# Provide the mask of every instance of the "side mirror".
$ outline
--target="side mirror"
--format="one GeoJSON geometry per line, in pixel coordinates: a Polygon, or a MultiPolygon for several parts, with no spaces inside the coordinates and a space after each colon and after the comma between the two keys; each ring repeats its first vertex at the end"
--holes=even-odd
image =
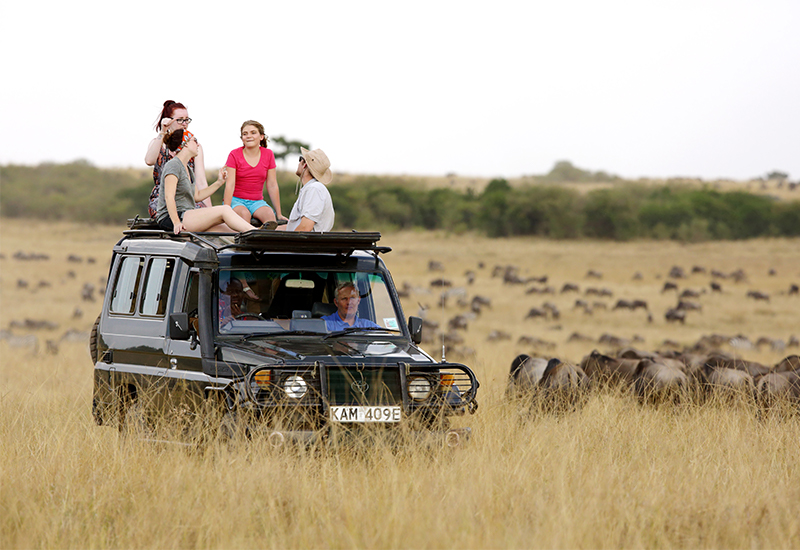
{"type": "Polygon", "coordinates": [[[174,340],[190,340],[190,326],[188,313],[183,312],[181,313],[174,313],[169,315],[169,337],[174,340]]]}
{"type": "Polygon", "coordinates": [[[423,323],[421,318],[417,317],[411,316],[408,321],[408,326],[412,341],[416,344],[420,344],[422,339],[422,329],[423,323]]]}

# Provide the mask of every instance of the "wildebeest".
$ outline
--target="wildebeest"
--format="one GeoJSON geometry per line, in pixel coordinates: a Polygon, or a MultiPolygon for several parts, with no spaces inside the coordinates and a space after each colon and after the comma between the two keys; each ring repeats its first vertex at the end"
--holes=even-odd
{"type": "Polygon", "coordinates": [[[640,359],[634,375],[634,387],[637,395],[641,400],[656,401],[677,400],[684,397],[688,389],[688,377],[676,363],[658,356],[651,358],[640,359]]]}
{"type": "Polygon", "coordinates": [[[680,310],[672,308],[667,310],[665,314],[665,318],[667,322],[679,322],[684,325],[685,323],[686,314],[684,310],[680,310]]]}
{"type": "Polygon", "coordinates": [[[685,272],[682,267],[677,266],[673,266],[669,272],[667,277],[675,279],[686,278],[685,272]]]}
{"type": "Polygon", "coordinates": [[[556,358],[546,359],[533,357],[526,355],[519,355],[512,361],[506,395],[519,397],[526,396],[533,398],[533,403],[543,409],[550,411],[562,411],[566,409],[572,409],[583,400],[589,385],[589,379],[580,367],[562,361],[556,358]]]}
{"type": "Polygon", "coordinates": [[[771,372],[759,378],[756,388],[756,394],[760,405],[764,407],[772,407],[783,401],[793,404],[800,403],[800,372],[794,371],[783,371],[781,372],[771,372]]]}
{"type": "Polygon", "coordinates": [[[640,359],[625,359],[612,357],[602,354],[595,349],[591,353],[583,358],[580,364],[581,368],[591,380],[607,383],[617,383],[622,382],[629,383],[633,382],[635,373],[640,359]]]}
{"type": "Polygon", "coordinates": [[[510,340],[512,336],[508,333],[503,331],[496,330],[491,331],[487,337],[487,341],[493,341],[510,340]]]}
{"type": "Polygon", "coordinates": [[[675,283],[670,281],[666,281],[663,286],[661,293],[663,293],[670,290],[674,290],[677,291],[678,287],[679,286],[675,283]]]}
{"type": "Polygon", "coordinates": [[[579,292],[579,288],[578,285],[571,283],[565,283],[562,287],[560,292],[562,293],[571,292],[579,292]]]}
{"type": "Polygon", "coordinates": [[[524,319],[536,318],[540,317],[545,319],[547,316],[547,312],[543,309],[534,307],[530,309],[524,319]]]}
{"type": "Polygon", "coordinates": [[[758,300],[769,302],[770,300],[769,295],[763,292],[754,290],[751,290],[747,292],[746,296],[755,300],[760,301],[758,300]]]}

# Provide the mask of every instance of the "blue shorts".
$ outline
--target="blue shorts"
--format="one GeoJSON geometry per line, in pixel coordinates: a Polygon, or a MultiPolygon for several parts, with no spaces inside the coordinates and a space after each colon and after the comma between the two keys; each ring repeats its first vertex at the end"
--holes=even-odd
{"type": "Polygon", "coordinates": [[[265,200],[251,200],[238,198],[234,196],[232,198],[231,207],[234,208],[237,206],[241,205],[246,207],[253,216],[257,210],[262,207],[267,207],[272,209],[274,214],[274,210],[265,200]]]}

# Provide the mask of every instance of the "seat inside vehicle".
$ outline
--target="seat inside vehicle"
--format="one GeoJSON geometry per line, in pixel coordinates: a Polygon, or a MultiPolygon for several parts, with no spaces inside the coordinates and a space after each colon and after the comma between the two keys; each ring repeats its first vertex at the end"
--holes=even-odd
{"type": "Polygon", "coordinates": [[[325,287],[325,281],[315,274],[300,273],[286,275],[280,282],[265,317],[272,318],[291,318],[294,310],[311,310],[315,302],[321,301],[325,287]]]}
{"type": "Polygon", "coordinates": [[[336,305],[332,303],[320,302],[314,302],[311,310],[311,314],[312,318],[318,318],[329,315],[337,311],[336,305]]]}

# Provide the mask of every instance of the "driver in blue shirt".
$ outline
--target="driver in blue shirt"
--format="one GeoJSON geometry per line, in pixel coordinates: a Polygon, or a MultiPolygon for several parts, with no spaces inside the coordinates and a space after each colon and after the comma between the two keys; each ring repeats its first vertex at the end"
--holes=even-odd
{"type": "Polygon", "coordinates": [[[353,327],[372,328],[380,328],[380,326],[367,319],[360,318],[357,314],[360,301],[360,296],[358,290],[353,282],[343,282],[338,285],[335,294],[334,303],[337,307],[337,311],[321,318],[326,321],[327,330],[332,331],[337,331],[353,327]]]}

